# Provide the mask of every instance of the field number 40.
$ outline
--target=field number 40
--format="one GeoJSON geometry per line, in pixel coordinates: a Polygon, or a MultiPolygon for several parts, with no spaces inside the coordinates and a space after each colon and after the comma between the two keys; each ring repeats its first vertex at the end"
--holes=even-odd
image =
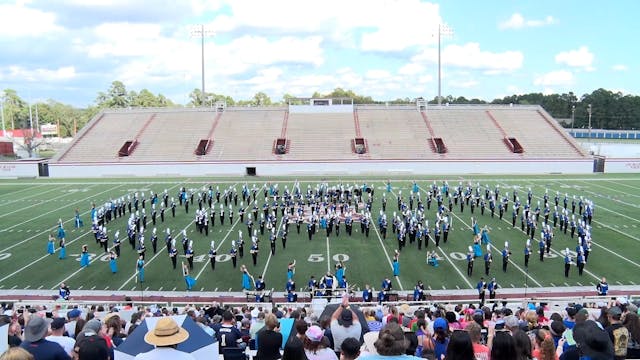
{"type": "MultiPolygon", "coordinates": [[[[321,262],[325,261],[325,257],[321,254],[310,254],[307,260],[307,261],[312,262],[321,262]]],[[[335,261],[338,262],[342,261],[343,262],[349,261],[349,256],[345,254],[336,254],[331,258],[335,261]]]]}

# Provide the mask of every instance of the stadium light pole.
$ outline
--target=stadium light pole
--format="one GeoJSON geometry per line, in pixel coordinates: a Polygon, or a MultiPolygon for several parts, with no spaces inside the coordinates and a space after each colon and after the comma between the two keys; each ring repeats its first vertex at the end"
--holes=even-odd
{"type": "Polygon", "coordinates": [[[193,27],[190,32],[192,37],[201,37],[201,74],[202,80],[201,78],[202,83],[201,87],[202,97],[202,105],[206,104],[205,103],[205,60],[204,51],[205,37],[212,36],[215,34],[213,31],[205,29],[204,23],[200,25],[193,27]]]}
{"type": "Polygon", "coordinates": [[[592,104],[589,104],[588,107],[587,112],[588,110],[588,138],[591,139],[591,133],[592,127],[591,123],[592,113],[592,104]]]}
{"type": "Polygon", "coordinates": [[[576,107],[575,105],[576,104],[572,105],[572,115],[571,120],[572,118],[571,126],[571,130],[575,129],[574,128],[575,115],[575,111],[576,107]]]}
{"type": "Polygon", "coordinates": [[[441,89],[441,39],[443,34],[449,36],[453,34],[453,31],[448,25],[440,23],[438,26],[438,95],[437,102],[440,106],[442,102],[441,89]]]}
{"type": "Polygon", "coordinates": [[[2,136],[6,136],[5,120],[4,109],[5,94],[4,91],[2,92],[0,92],[0,107],[2,126],[2,132],[3,130],[2,136]]]}

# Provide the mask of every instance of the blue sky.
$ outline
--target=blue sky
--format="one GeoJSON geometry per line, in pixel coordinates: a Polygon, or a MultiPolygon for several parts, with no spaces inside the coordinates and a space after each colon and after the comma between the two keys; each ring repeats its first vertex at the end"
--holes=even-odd
{"type": "Polygon", "coordinates": [[[437,95],[437,24],[446,24],[451,31],[442,40],[442,94],[489,100],[507,95],[533,92],[558,93],[573,91],[579,96],[601,87],[627,94],[640,94],[640,48],[636,45],[640,29],[633,20],[640,11],[640,1],[622,0],[606,3],[599,1],[494,1],[458,0],[435,2],[412,0],[328,0],[319,2],[286,0],[154,0],[0,0],[0,89],[13,88],[26,100],[53,99],[83,107],[93,103],[98,91],[105,91],[113,80],[123,81],[129,90],[147,89],[161,93],[178,103],[186,103],[189,91],[201,87],[200,40],[189,35],[194,25],[203,23],[213,35],[205,39],[206,90],[246,100],[260,91],[279,101],[285,93],[305,98],[317,91],[325,94],[338,86],[380,100],[421,96],[432,98],[437,95]]]}

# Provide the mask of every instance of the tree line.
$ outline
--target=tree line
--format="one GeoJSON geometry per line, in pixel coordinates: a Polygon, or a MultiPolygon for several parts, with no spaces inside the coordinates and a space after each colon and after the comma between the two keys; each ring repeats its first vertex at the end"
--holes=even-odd
{"type": "MultiPolygon", "coordinates": [[[[50,123],[59,124],[60,137],[72,136],[102,109],[113,108],[162,107],[189,107],[212,106],[219,101],[223,101],[229,106],[272,106],[302,103],[294,95],[286,94],[279,100],[273,100],[263,92],[259,92],[249,99],[237,100],[227,95],[208,92],[203,95],[200,89],[194,89],[189,95],[189,102],[185,104],[176,104],[162,94],[156,94],[145,88],[138,92],[130,90],[120,81],[114,81],[106,91],[98,93],[94,103],[86,108],[77,108],[52,99],[31,104],[22,99],[14,89],[5,89],[2,99],[5,121],[5,125],[8,130],[21,128],[26,129],[36,126],[35,121],[39,124],[50,123]]],[[[566,127],[587,128],[589,105],[591,105],[592,128],[611,129],[640,129],[640,96],[626,95],[601,88],[579,97],[573,93],[551,94],[533,93],[509,96],[488,102],[481,99],[468,99],[462,96],[456,97],[450,95],[442,99],[442,104],[495,104],[540,105],[566,127]],[[575,120],[572,125],[571,119],[575,120]]],[[[337,87],[332,92],[324,94],[316,92],[311,95],[312,98],[351,98],[354,104],[414,104],[417,99],[408,97],[387,101],[381,101],[337,87]]],[[[437,104],[437,98],[433,98],[428,104],[437,104]]]]}

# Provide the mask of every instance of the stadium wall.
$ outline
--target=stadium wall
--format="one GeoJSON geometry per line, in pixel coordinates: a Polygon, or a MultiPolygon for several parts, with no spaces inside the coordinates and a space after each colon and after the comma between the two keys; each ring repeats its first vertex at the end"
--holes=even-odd
{"type": "Polygon", "coordinates": [[[14,161],[12,162],[0,162],[0,178],[33,178],[38,177],[39,173],[38,168],[38,162],[28,161],[23,162],[19,161],[14,161]]]}
{"type": "Polygon", "coordinates": [[[587,174],[593,172],[593,159],[562,159],[558,160],[532,159],[512,161],[495,159],[480,160],[471,159],[467,160],[434,160],[426,161],[404,160],[374,161],[261,161],[241,163],[233,162],[173,162],[151,163],[105,163],[101,164],[91,163],[49,163],[49,176],[56,178],[117,177],[169,176],[246,176],[249,168],[255,168],[256,176],[303,176],[378,175],[382,176],[399,175],[427,175],[440,174],[444,175],[463,174],[549,174],[553,173],[574,174],[587,174]]]}

